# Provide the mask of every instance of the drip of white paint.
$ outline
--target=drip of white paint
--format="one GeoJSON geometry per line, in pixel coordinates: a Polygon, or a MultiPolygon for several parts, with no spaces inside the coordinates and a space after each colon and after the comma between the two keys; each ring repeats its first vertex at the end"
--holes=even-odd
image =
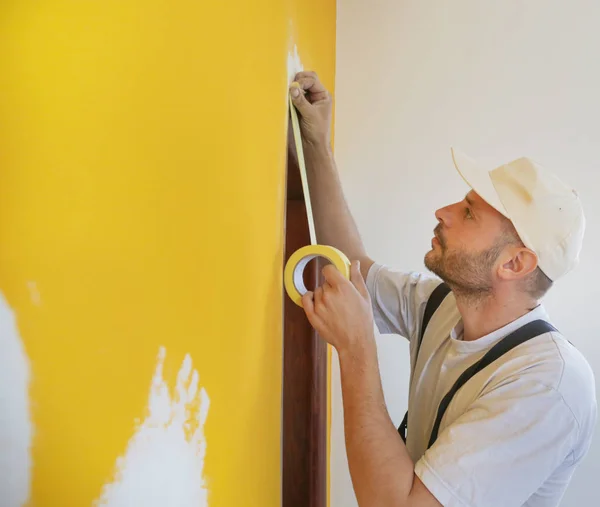
{"type": "Polygon", "coordinates": [[[288,53],[287,67],[288,75],[288,84],[290,84],[294,81],[295,75],[299,72],[303,71],[304,69],[299,56],[297,45],[294,45],[293,50],[288,53]]]}
{"type": "Polygon", "coordinates": [[[20,507],[28,501],[30,493],[31,477],[31,457],[30,450],[33,431],[30,417],[29,398],[29,379],[30,373],[29,362],[19,335],[15,317],[4,297],[0,292],[0,506],[5,507],[20,507]]]}
{"type": "Polygon", "coordinates": [[[96,506],[119,507],[141,506],[148,507],[206,507],[208,493],[203,472],[206,447],[204,427],[209,407],[209,398],[204,388],[199,390],[199,374],[192,366],[191,356],[186,355],[178,373],[174,396],[169,393],[169,388],[163,377],[163,367],[166,351],[162,346],[158,354],[157,364],[151,385],[148,405],[149,414],[129,441],[125,455],[117,459],[115,478],[112,483],[105,485],[96,506]]]}

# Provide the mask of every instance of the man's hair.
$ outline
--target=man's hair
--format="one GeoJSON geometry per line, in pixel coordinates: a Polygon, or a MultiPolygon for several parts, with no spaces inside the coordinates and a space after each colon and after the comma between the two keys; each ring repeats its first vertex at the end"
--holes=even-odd
{"type": "Polygon", "coordinates": [[[534,299],[539,300],[543,298],[548,291],[553,285],[552,281],[538,266],[524,281],[525,285],[525,289],[534,299]]]}
{"type": "MultiPolygon", "coordinates": [[[[537,300],[541,300],[553,285],[552,280],[538,267],[523,280],[523,288],[531,297],[537,300]]],[[[525,245],[519,236],[514,226],[510,220],[505,218],[506,232],[509,237],[508,243],[517,245],[525,248],[525,245]]]]}

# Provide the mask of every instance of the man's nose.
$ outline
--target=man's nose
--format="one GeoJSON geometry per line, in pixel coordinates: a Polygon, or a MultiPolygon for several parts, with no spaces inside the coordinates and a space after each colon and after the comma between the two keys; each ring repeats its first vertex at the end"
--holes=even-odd
{"type": "Polygon", "coordinates": [[[452,225],[452,213],[451,206],[447,206],[436,210],[435,215],[436,219],[442,224],[448,227],[452,225]]]}

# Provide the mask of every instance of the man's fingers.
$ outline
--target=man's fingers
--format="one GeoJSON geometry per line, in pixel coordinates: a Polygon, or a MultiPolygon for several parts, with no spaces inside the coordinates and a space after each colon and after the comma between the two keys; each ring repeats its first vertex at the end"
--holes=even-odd
{"type": "Polygon", "coordinates": [[[323,296],[323,292],[324,292],[323,288],[319,286],[315,289],[314,294],[314,300],[315,312],[319,310],[318,309],[322,304],[323,296]]]}
{"type": "Polygon", "coordinates": [[[310,91],[317,92],[326,91],[326,89],[320,80],[316,72],[310,71],[301,71],[295,75],[294,81],[301,83],[303,88],[308,91],[310,88],[314,88],[310,91]]]}
{"type": "Polygon", "coordinates": [[[315,75],[301,75],[302,73],[296,76],[296,81],[301,89],[306,91],[309,102],[313,104],[325,100],[329,100],[329,94],[327,90],[315,75]]]}
{"type": "Polygon", "coordinates": [[[314,293],[308,290],[302,297],[302,306],[308,319],[310,323],[314,328],[318,330],[320,328],[322,323],[320,318],[317,315],[315,311],[314,293]]]}
{"type": "Polygon", "coordinates": [[[308,100],[303,92],[301,87],[294,83],[290,88],[290,93],[293,103],[298,110],[302,116],[306,116],[312,106],[308,100]]]}
{"type": "Polygon", "coordinates": [[[353,261],[351,266],[351,270],[350,279],[353,284],[361,295],[366,298],[369,295],[367,286],[362,275],[360,271],[360,261],[353,261]]]}
{"type": "Polygon", "coordinates": [[[312,77],[318,79],[318,76],[316,72],[312,71],[300,71],[295,75],[295,79],[298,79],[304,77],[312,77]]]}
{"type": "Polygon", "coordinates": [[[314,297],[314,293],[310,291],[307,291],[302,297],[301,302],[302,300],[302,306],[306,313],[313,312],[314,312],[314,303],[313,301],[314,297]]]}
{"type": "MultiPolygon", "coordinates": [[[[368,297],[369,295],[367,287],[360,271],[360,264],[358,261],[354,261],[351,265],[350,276],[350,281],[363,297],[368,297]]],[[[342,274],[334,265],[330,264],[323,268],[322,272],[327,284],[334,288],[347,282],[346,278],[342,274]]]]}
{"type": "Polygon", "coordinates": [[[328,264],[323,268],[322,273],[326,281],[330,286],[334,288],[341,283],[345,282],[345,279],[341,272],[332,264],[328,264]]]}

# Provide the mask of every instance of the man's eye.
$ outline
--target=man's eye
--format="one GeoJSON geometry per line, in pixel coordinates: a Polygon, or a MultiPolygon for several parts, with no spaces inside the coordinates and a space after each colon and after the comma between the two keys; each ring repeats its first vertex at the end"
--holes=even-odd
{"type": "Polygon", "coordinates": [[[468,218],[473,218],[471,213],[470,208],[466,208],[465,211],[465,217],[468,218]]]}

